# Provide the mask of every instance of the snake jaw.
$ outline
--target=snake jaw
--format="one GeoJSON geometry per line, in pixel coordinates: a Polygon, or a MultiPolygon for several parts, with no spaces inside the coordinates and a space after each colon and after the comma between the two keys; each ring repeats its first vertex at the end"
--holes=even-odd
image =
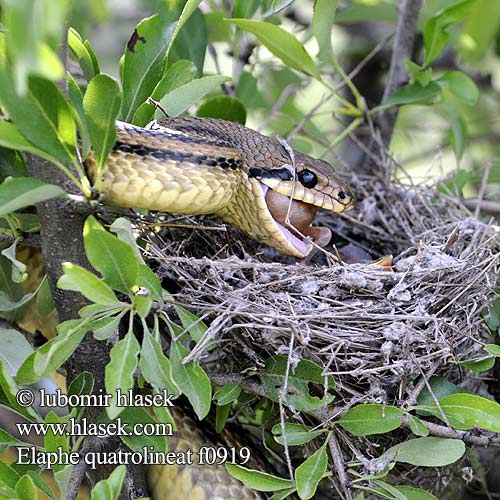
{"type": "Polygon", "coordinates": [[[323,247],[330,241],[331,231],[326,228],[311,226],[317,211],[317,206],[287,197],[271,189],[264,183],[257,181],[261,194],[258,198],[259,211],[258,215],[262,226],[267,228],[273,240],[266,242],[283,253],[300,258],[304,258],[311,254],[318,246],[323,247]]]}

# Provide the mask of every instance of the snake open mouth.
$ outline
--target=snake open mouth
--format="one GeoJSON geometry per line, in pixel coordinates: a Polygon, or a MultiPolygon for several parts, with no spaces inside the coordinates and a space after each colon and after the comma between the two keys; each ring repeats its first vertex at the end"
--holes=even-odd
{"type": "Polygon", "coordinates": [[[295,250],[304,256],[309,255],[315,246],[323,247],[328,243],[331,237],[331,232],[328,228],[312,227],[311,225],[317,212],[317,207],[299,200],[292,199],[288,196],[283,195],[260,183],[268,213],[273,222],[287,242],[293,246],[295,250]]]}

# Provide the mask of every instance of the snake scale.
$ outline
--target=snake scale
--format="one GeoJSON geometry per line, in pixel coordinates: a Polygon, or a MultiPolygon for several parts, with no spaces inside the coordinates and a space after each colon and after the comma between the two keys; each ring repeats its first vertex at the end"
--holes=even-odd
{"type": "MultiPolygon", "coordinates": [[[[283,141],[266,136],[236,123],[207,118],[182,117],[156,121],[143,128],[117,121],[117,140],[103,168],[98,170],[96,156],[91,152],[85,164],[94,189],[105,204],[187,214],[213,214],[244,231],[247,235],[276,249],[286,255],[303,258],[330,241],[330,229],[310,226],[319,207],[336,212],[350,211],[355,202],[351,190],[334,173],[332,166],[326,162],[292,150],[283,141]]],[[[222,465],[209,467],[195,464],[184,466],[153,466],[148,469],[148,483],[152,500],[247,500],[263,498],[260,494],[249,489],[230,476],[222,465]]],[[[169,449],[196,451],[200,446],[211,444],[207,436],[201,432],[192,419],[179,413],[176,417],[178,424],[174,440],[169,439],[169,449]]]]}
{"type": "Polygon", "coordinates": [[[156,121],[143,128],[117,121],[117,141],[102,170],[98,170],[95,156],[92,152],[87,159],[87,169],[94,187],[105,204],[187,214],[213,214],[244,231],[249,236],[275,248],[284,254],[304,259],[315,248],[325,246],[331,238],[330,229],[311,226],[318,207],[337,212],[343,212],[353,208],[355,201],[351,190],[335,174],[329,163],[292,150],[282,141],[261,134],[237,123],[211,118],[181,117],[156,121]]]}

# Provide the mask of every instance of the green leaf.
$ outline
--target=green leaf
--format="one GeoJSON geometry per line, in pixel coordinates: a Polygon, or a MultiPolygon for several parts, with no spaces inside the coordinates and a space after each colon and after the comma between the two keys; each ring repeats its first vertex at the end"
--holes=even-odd
{"type": "Polygon", "coordinates": [[[26,385],[31,384],[36,382],[63,364],[71,355],[81,342],[87,331],[86,324],[88,320],[71,320],[58,325],[59,334],[30,355],[26,359],[21,366],[18,371],[15,378],[17,383],[26,385]]]}
{"type": "Polygon", "coordinates": [[[238,465],[226,463],[225,466],[229,474],[240,481],[249,488],[259,491],[268,492],[277,491],[294,487],[294,482],[288,479],[281,478],[273,475],[255,470],[252,470],[238,465]]]}
{"type": "MultiPolygon", "coordinates": [[[[138,423],[151,426],[157,423],[153,417],[142,408],[128,407],[120,414],[121,421],[126,422],[126,428],[129,433],[129,436],[121,436],[121,440],[133,451],[140,453],[145,447],[148,451],[163,453],[167,451],[167,441],[165,435],[159,435],[133,434],[134,425],[138,423]]],[[[165,434],[169,434],[169,429],[167,425],[164,428],[165,434]]]]}
{"type": "Polygon", "coordinates": [[[429,432],[428,428],[427,428],[421,420],[416,417],[412,415],[408,415],[410,429],[415,435],[424,437],[428,436],[429,432]]]}
{"type": "Polygon", "coordinates": [[[433,405],[435,401],[434,398],[438,400],[450,395],[458,393],[468,393],[467,389],[461,387],[447,380],[446,378],[438,376],[434,376],[429,379],[429,385],[432,392],[432,395],[427,386],[424,387],[417,397],[417,405],[433,405]]]}
{"type": "Polygon", "coordinates": [[[23,363],[16,376],[16,379],[26,384],[35,382],[42,378],[61,366],[73,353],[82,341],[88,329],[84,328],[73,330],[65,335],[58,335],[45,344],[34,353],[33,362],[33,377],[24,380],[22,376],[24,367],[30,366],[32,355],[23,363]]]}
{"type": "MultiPolygon", "coordinates": [[[[168,68],[165,74],[153,90],[151,97],[153,100],[158,102],[167,94],[173,90],[193,80],[196,75],[196,68],[191,61],[181,60],[175,63],[168,68]]],[[[149,102],[143,102],[138,108],[131,123],[144,127],[153,119],[156,109],[155,105],[149,102]]]]}
{"type": "Polygon", "coordinates": [[[103,74],[99,74],[92,79],[89,84],[83,100],[83,108],[86,118],[89,134],[96,157],[99,168],[103,166],[116,141],[116,121],[121,105],[121,93],[117,82],[112,78],[103,74]]]}
{"type": "Polygon", "coordinates": [[[20,443],[20,441],[16,438],[8,433],[3,429],[0,428],[0,447],[7,447],[12,445],[16,445],[20,443]]]}
{"type": "Polygon", "coordinates": [[[470,106],[474,106],[477,102],[479,98],[479,90],[476,84],[469,76],[462,72],[458,71],[450,71],[441,76],[438,80],[435,80],[436,83],[448,87],[451,93],[461,101],[470,106]]]}
{"type": "MultiPolygon", "coordinates": [[[[27,169],[22,155],[17,151],[10,149],[0,147],[0,180],[10,177],[27,177],[28,175],[27,169]]],[[[0,143],[7,139],[2,136],[3,123],[8,123],[0,119],[0,143]]],[[[15,128],[11,123],[11,125],[15,128]]]]}
{"type": "Polygon", "coordinates": [[[142,344],[140,363],[141,372],[146,381],[159,390],[168,389],[169,393],[179,397],[180,389],[174,381],[172,371],[172,365],[170,361],[163,352],[161,345],[158,339],[149,332],[145,332],[142,344]]]}
{"type": "Polygon", "coordinates": [[[481,372],[490,370],[495,364],[495,358],[491,356],[482,356],[477,358],[458,362],[457,364],[459,364],[464,367],[474,372],[481,372]]]}
{"type": "Polygon", "coordinates": [[[124,93],[124,97],[122,113],[126,121],[130,121],[134,115],[137,107],[147,99],[162,76],[164,70],[165,60],[179,32],[199,5],[202,0],[187,0],[177,23],[173,22],[167,25],[165,24],[166,18],[162,16],[154,16],[140,22],[127,46],[124,60],[122,78],[124,93]]]}
{"type": "Polygon", "coordinates": [[[433,101],[436,97],[440,95],[442,91],[441,87],[432,81],[428,86],[423,87],[418,83],[415,82],[402,87],[389,96],[387,100],[380,106],[376,109],[382,109],[394,106],[410,104],[427,104],[433,101]]]}
{"type": "Polygon", "coordinates": [[[37,490],[32,480],[28,475],[23,475],[19,480],[16,485],[15,489],[17,494],[17,500],[37,500],[38,497],[37,490]]]}
{"type": "Polygon", "coordinates": [[[96,340],[105,340],[117,334],[120,323],[123,317],[126,312],[125,308],[121,313],[114,317],[113,316],[101,318],[100,320],[96,321],[92,329],[93,335],[96,340]]]}
{"type": "Polygon", "coordinates": [[[142,288],[147,289],[152,299],[158,302],[163,302],[163,291],[160,280],[152,270],[144,264],[140,264],[138,267],[137,285],[142,288]]]}
{"type": "MultiPolygon", "coordinates": [[[[68,435],[62,434],[63,435],[57,433],[52,430],[52,426],[47,425],[47,432],[44,437],[44,451],[49,452],[47,453],[54,452],[56,453],[60,450],[64,452],[69,452],[69,439],[68,435]]],[[[50,411],[45,417],[44,424],[54,424],[55,428],[60,426],[57,424],[62,424],[62,418],[57,415],[54,411],[50,411]]],[[[65,466],[62,464],[54,463],[52,469],[56,472],[62,470],[65,466]]]]}
{"type": "Polygon", "coordinates": [[[79,86],[71,74],[68,71],[67,76],[68,98],[73,106],[73,116],[76,123],[81,140],[81,150],[82,158],[86,159],[91,148],[91,141],[89,133],[87,121],[83,107],[83,95],[79,86]]]}
{"type": "Polygon", "coordinates": [[[218,9],[220,10],[212,10],[204,14],[205,19],[208,33],[208,40],[210,43],[219,42],[230,42],[232,35],[230,26],[226,23],[224,19],[226,15],[226,11],[218,9]]]}
{"type": "Polygon", "coordinates": [[[445,194],[451,194],[458,196],[463,196],[463,189],[466,184],[474,180],[474,175],[469,171],[462,169],[458,169],[454,175],[440,183],[437,188],[438,191],[445,194]]]}
{"type": "Polygon", "coordinates": [[[482,58],[488,48],[495,40],[497,36],[500,23],[500,3],[495,0],[478,0],[466,24],[462,30],[461,37],[463,41],[459,48],[459,55],[466,58],[469,61],[476,61],[482,58]]]}
{"type": "Polygon", "coordinates": [[[314,497],[319,483],[324,476],[328,463],[328,459],[326,449],[327,442],[326,440],[322,447],[319,449],[299,466],[295,471],[295,481],[298,494],[301,500],[307,500],[314,497]]]}
{"type": "Polygon", "coordinates": [[[32,347],[23,335],[19,331],[12,329],[0,329],[0,340],[2,347],[0,354],[0,360],[6,368],[8,375],[13,376],[15,375],[18,369],[24,361],[33,351],[32,347]]]}
{"type": "Polygon", "coordinates": [[[460,439],[450,439],[435,437],[423,437],[412,439],[396,445],[385,451],[381,458],[392,458],[395,462],[406,463],[417,466],[428,467],[438,467],[450,465],[455,462],[465,454],[465,444],[460,439]]]}
{"type": "Polygon", "coordinates": [[[274,493],[270,500],[283,500],[287,498],[296,491],[296,487],[294,487],[279,491],[274,493]]]}
{"type": "Polygon", "coordinates": [[[244,19],[231,19],[227,20],[238,27],[246,31],[253,33],[262,44],[271,52],[288,66],[292,68],[310,75],[319,80],[321,79],[318,69],[302,44],[294,36],[283,29],[267,22],[244,19]]]}
{"type": "Polygon", "coordinates": [[[138,272],[138,265],[137,258],[132,247],[120,240],[103,229],[92,216],[89,216],[84,227],[84,244],[87,257],[94,268],[102,274],[106,283],[114,289],[125,293],[129,293],[136,283],[138,272]]]}
{"type": "Polygon", "coordinates": [[[17,482],[20,477],[16,470],[4,462],[0,460],[0,483],[6,486],[12,490],[14,490],[17,482]]]}
{"type": "Polygon", "coordinates": [[[409,486],[394,486],[398,491],[402,493],[407,500],[439,500],[434,495],[422,489],[409,486]]]}
{"type": "Polygon", "coordinates": [[[0,216],[4,216],[15,211],[52,198],[65,196],[67,194],[58,186],[52,185],[30,177],[17,177],[5,180],[0,186],[0,216]]]}
{"type": "Polygon", "coordinates": [[[484,348],[488,353],[495,357],[500,357],[500,345],[492,344],[487,344],[484,348]]]}
{"type": "Polygon", "coordinates": [[[372,479],[371,482],[373,486],[370,491],[374,492],[379,496],[385,499],[392,500],[408,500],[404,494],[400,492],[398,488],[392,485],[378,479],[372,479]]]}
{"type": "Polygon", "coordinates": [[[45,79],[34,77],[29,78],[28,94],[24,97],[20,97],[14,92],[13,87],[6,69],[0,65],[0,101],[9,114],[20,133],[33,145],[44,152],[44,156],[56,159],[62,162],[72,162],[76,157],[76,127],[71,108],[67,100],[55,84],[45,79]]]}
{"type": "Polygon", "coordinates": [[[391,1],[378,1],[375,3],[349,3],[342,9],[338,11],[335,19],[336,23],[344,23],[348,24],[355,23],[363,23],[368,22],[372,23],[376,22],[391,23],[396,23],[398,19],[398,14],[396,4],[391,1]]]}
{"type": "Polygon", "coordinates": [[[9,375],[7,367],[2,362],[0,365],[0,387],[7,400],[9,407],[30,420],[38,421],[39,417],[35,410],[31,406],[25,407],[20,405],[17,401],[16,396],[19,390],[13,378],[9,375]]]}
{"type": "MultiPolygon", "coordinates": [[[[20,239],[16,238],[13,243],[9,246],[0,251],[1,256],[2,255],[10,261],[12,265],[11,270],[11,278],[13,282],[18,283],[22,283],[28,278],[28,274],[26,273],[27,267],[24,263],[18,260],[16,256],[16,249],[20,239]]],[[[0,188],[1,191],[1,185],[0,188]]]]}
{"type": "MultiPolygon", "coordinates": [[[[303,425],[294,423],[285,423],[285,430],[287,446],[300,446],[314,439],[324,433],[326,431],[322,429],[312,431],[303,425]]],[[[275,441],[284,446],[285,440],[282,431],[281,423],[277,423],[272,429],[275,441]]]]}
{"type": "Polygon", "coordinates": [[[467,135],[467,127],[465,122],[463,118],[455,112],[450,115],[451,127],[448,136],[454,152],[455,156],[458,162],[462,158],[465,148],[466,141],[467,135]]]}
{"type": "MultiPolygon", "coordinates": [[[[83,371],[78,374],[77,377],[72,380],[68,388],[68,396],[74,395],[79,396],[91,394],[94,386],[94,377],[91,372],[83,371]]],[[[71,409],[83,410],[85,407],[76,407],[69,404],[68,405],[71,409]]]]}
{"type": "Polygon", "coordinates": [[[148,290],[145,287],[144,289],[140,289],[133,294],[132,299],[132,303],[135,311],[140,317],[144,319],[149,315],[153,302],[148,290]]]}
{"type": "Polygon", "coordinates": [[[424,69],[419,65],[415,63],[410,60],[406,60],[405,63],[410,78],[418,83],[423,87],[425,87],[431,83],[433,74],[432,68],[424,69]]]}
{"type": "Polygon", "coordinates": [[[44,480],[43,476],[33,470],[28,470],[27,474],[31,479],[37,488],[43,492],[46,496],[52,500],[57,500],[56,496],[48,484],[44,480]]]}
{"type": "Polygon", "coordinates": [[[25,94],[27,76],[34,73],[55,81],[63,76],[64,68],[53,51],[57,49],[61,40],[68,3],[63,0],[45,1],[25,0],[21,2],[16,0],[4,0],[2,8],[2,20],[5,24],[5,34],[7,54],[13,63],[12,71],[15,82],[16,91],[20,94],[25,94]],[[27,26],[33,26],[37,29],[27,29],[27,26]]]}
{"type": "Polygon", "coordinates": [[[115,233],[118,238],[132,247],[140,264],[144,264],[144,260],[142,256],[141,251],[138,246],[136,241],[136,237],[131,222],[127,219],[123,217],[118,217],[120,218],[115,219],[109,228],[111,232],[115,233]]]}
{"type": "Polygon", "coordinates": [[[219,406],[224,406],[229,404],[237,400],[241,393],[241,388],[239,384],[235,384],[231,383],[232,384],[227,384],[217,390],[214,395],[213,398],[219,406]]]}
{"type": "Polygon", "coordinates": [[[171,48],[177,37],[180,31],[188,20],[198,7],[202,0],[188,0],[185,4],[176,26],[174,33],[170,41],[167,53],[171,48]]]}
{"type": "MultiPolygon", "coordinates": [[[[333,377],[326,377],[322,375],[322,368],[318,365],[308,360],[300,360],[295,368],[290,367],[287,380],[287,385],[288,391],[284,398],[285,403],[298,411],[309,411],[321,408],[333,400],[333,395],[329,392],[335,388],[335,382],[333,377]],[[311,393],[311,383],[319,384],[319,393],[326,395],[323,399],[311,393]],[[324,387],[326,383],[329,387],[325,394],[324,387]]],[[[268,399],[279,402],[287,375],[287,356],[275,356],[266,361],[266,371],[259,374],[268,399]]]]}
{"type": "MultiPolygon", "coordinates": [[[[24,152],[29,152],[50,160],[52,157],[48,154],[27,141],[14,124],[0,119],[0,146],[24,152]]],[[[23,177],[21,176],[16,176],[17,177],[23,177]]]]}
{"type": "Polygon", "coordinates": [[[207,29],[205,18],[199,9],[195,9],[191,15],[177,35],[174,42],[169,51],[169,61],[182,60],[188,60],[194,63],[197,69],[197,75],[202,76],[208,40],[207,29]]]}
{"type": "Polygon", "coordinates": [[[451,25],[461,22],[470,12],[477,0],[459,0],[445,8],[440,10],[428,19],[424,27],[423,33],[424,37],[424,44],[426,55],[424,63],[424,68],[432,63],[447,45],[450,36],[449,29],[451,25]]]}
{"type": "Polygon", "coordinates": [[[197,110],[196,115],[200,117],[211,117],[240,123],[244,125],[246,121],[247,114],[244,106],[238,99],[227,96],[220,96],[211,98],[204,101],[197,110]]]}
{"type": "Polygon", "coordinates": [[[332,28],[334,23],[338,0],[315,0],[313,9],[312,28],[313,33],[318,43],[319,48],[318,59],[327,63],[332,63],[334,57],[331,40],[332,28]]]}
{"type": "Polygon", "coordinates": [[[198,363],[193,361],[183,364],[183,360],[189,353],[188,349],[184,347],[179,341],[173,341],[171,345],[170,361],[171,359],[173,377],[176,384],[186,396],[190,402],[199,420],[205,418],[209,411],[212,397],[212,392],[210,380],[205,372],[198,363]]]}
{"type": "Polygon", "coordinates": [[[124,482],[126,471],[126,465],[118,465],[107,479],[99,481],[91,491],[91,500],[118,500],[124,482]]]}
{"type": "Polygon", "coordinates": [[[402,423],[401,418],[404,414],[404,412],[395,407],[381,404],[361,404],[352,408],[342,417],[336,423],[341,426],[350,433],[356,436],[363,436],[387,433],[400,427],[402,423]]]}
{"type": "Polygon", "coordinates": [[[118,342],[111,350],[110,355],[110,361],[105,369],[105,385],[108,394],[111,394],[110,405],[106,407],[106,412],[110,419],[116,418],[125,408],[117,405],[117,394],[118,388],[123,394],[134,387],[134,373],[137,367],[140,348],[139,344],[132,330],[130,330],[123,339],[118,342]]]}
{"type": "Polygon", "coordinates": [[[217,433],[221,433],[223,431],[231,410],[232,404],[228,404],[224,406],[216,406],[216,421],[215,428],[217,433]]]}
{"type": "Polygon", "coordinates": [[[137,26],[126,46],[123,65],[122,81],[123,91],[122,115],[127,123],[131,121],[137,108],[148,98],[163,74],[168,47],[175,29],[175,23],[166,24],[164,18],[158,14],[142,20],[137,26]]]}
{"type": "Polygon", "coordinates": [[[180,306],[175,306],[175,310],[181,322],[182,326],[190,335],[195,342],[199,342],[202,338],[208,328],[206,324],[197,316],[186,309],[180,306]]]}
{"type": "MultiPolygon", "coordinates": [[[[487,316],[486,321],[488,327],[492,332],[496,332],[496,331],[500,325],[500,298],[498,298],[490,304],[487,316]]],[[[492,173],[494,169],[498,170],[498,175],[500,183],[500,164],[495,164],[495,162],[492,166],[492,173]]],[[[491,174],[490,179],[491,181],[491,174]]]]}
{"type": "Polygon", "coordinates": [[[267,104],[262,92],[259,91],[257,78],[247,71],[243,71],[240,77],[239,83],[236,90],[236,96],[243,104],[247,109],[266,108],[267,104]]]}
{"type": "Polygon", "coordinates": [[[160,102],[161,106],[167,113],[171,117],[176,117],[183,113],[200,99],[229,79],[230,78],[222,75],[210,75],[189,82],[173,90],[163,97],[160,102]]]}
{"type": "Polygon", "coordinates": [[[79,266],[66,262],[63,265],[64,276],[63,274],[56,285],[63,290],[71,290],[79,292],[91,301],[97,303],[105,305],[120,305],[121,303],[117,298],[112,289],[103,281],[87,270],[79,266]]]}
{"type": "Polygon", "coordinates": [[[247,18],[251,18],[255,14],[262,2],[261,0],[235,0],[234,4],[233,15],[235,17],[247,18]]]}
{"type": "Polygon", "coordinates": [[[80,66],[83,72],[85,78],[88,82],[100,72],[97,62],[92,55],[84,41],[80,35],[75,29],[70,27],[68,31],[68,44],[72,57],[80,66]]]}
{"type": "Polygon", "coordinates": [[[417,409],[425,409],[438,418],[442,419],[441,410],[445,414],[453,427],[466,430],[476,427],[494,432],[500,432],[500,405],[495,402],[479,396],[470,394],[461,393],[451,395],[439,400],[440,411],[437,405],[418,406],[417,409]]]}
{"type": "Polygon", "coordinates": [[[26,294],[17,300],[12,300],[7,294],[7,293],[0,289],[0,312],[10,312],[14,311],[18,309],[28,302],[34,297],[34,293],[30,293],[26,294]]]}
{"type": "Polygon", "coordinates": [[[55,309],[55,305],[47,278],[44,276],[42,284],[37,294],[36,299],[36,307],[37,311],[40,316],[46,316],[50,314],[55,309]]]}

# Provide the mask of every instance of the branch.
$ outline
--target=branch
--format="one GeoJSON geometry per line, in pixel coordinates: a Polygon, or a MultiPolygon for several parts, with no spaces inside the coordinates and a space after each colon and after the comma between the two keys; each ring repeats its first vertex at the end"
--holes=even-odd
{"type": "Polygon", "coordinates": [[[474,210],[479,207],[479,210],[485,212],[498,215],[500,212],[500,203],[498,202],[484,200],[472,199],[463,199],[462,201],[465,206],[470,209],[474,210]]]}
{"type": "MultiPolygon", "coordinates": [[[[383,97],[383,102],[395,91],[407,81],[408,77],[407,71],[405,65],[405,60],[411,58],[416,33],[418,17],[422,6],[422,0],[403,0],[397,25],[388,78],[383,97]]],[[[386,148],[389,145],[398,113],[398,109],[389,109],[381,115],[380,121],[382,140],[386,148]]]]}
{"type": "MultiPolygon", "coordinates": [[[[433,422],[421,421],[429,431],[430,434],[434,436],[455,439],[459,439],[469,444],[479,446],[489,446],[500,447],[500,438],[496,437],[491,433],[491,436],[485,435],[480,436],[474,435],[469,431],[456,430],[439,424],[431,423],[433,422]]],[[[405,415],[402,419],[402,423],[403,427],[408,428],[410,427],[410,420],[405,415]]]]}

